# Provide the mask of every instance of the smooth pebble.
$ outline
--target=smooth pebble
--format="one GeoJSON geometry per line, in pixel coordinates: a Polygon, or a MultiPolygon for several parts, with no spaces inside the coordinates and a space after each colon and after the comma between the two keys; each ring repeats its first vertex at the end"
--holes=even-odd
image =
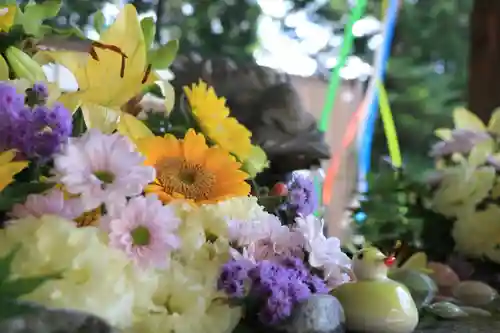
{"type": "Polygon", "coordinates": [[[437,302],[426,307],[426,310],[430,312],[435,315],[444,319],[452,319],[466,317],[468,316],[468,313],[463,310],[457,305],[450,302],[437,302]]]}
{"type": "Polygon", "coordinates": [[[453,296],[464,304],[471,306],[483,306],[491,303],[498,295],[498,294],[493,288],[486,284],[482,282],[476,281],[463,281],[456,285],[453,289],[453,296]]]}
{"type": "Polygon", "coordinates": [[[430,276],[436,283],[439,287],[443,287],[447,288],[456,286],[460,281],[458,276],[452,268],[447,265],[441,263],[435,262],[430,262],[427,267],[433,271],[430,276]]]}
{"type": "Polygon", "coordinates": [[[488,311],[480,308],[468,306],[461,306],[460,308],[468,314],[472,316],[475,316],[488,317],[492,316],[491,312],[488,311]]]}

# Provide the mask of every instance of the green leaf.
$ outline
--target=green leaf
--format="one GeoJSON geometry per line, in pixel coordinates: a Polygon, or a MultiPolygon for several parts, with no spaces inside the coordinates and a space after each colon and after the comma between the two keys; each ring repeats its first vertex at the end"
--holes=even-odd
{"type": "Polygon", "coordinates": [[[39,37],[40,35],[42,22],[47,19],[55,17],[59,12],[61,8],[62,2],[61,0],[47,0],[42,3],[38,4],[31,1],[25,6],[23,15],[22,20],[22,24],[24,29],[27,34],[33,35],[39,37]]]}
{"type": "Polygon", "coordinates": [[[42,24],[39,29],[39,35],[41,36],[45,36],[53,33],[54,29],[49,25],[46,25],[42,24]]]}
{"type": "Polygon", "coordinates": [[[103,30],[105,26],[105,18],[103,13],[101,12],[103,11],[97,11],[93,16],[93,25],[95,30],[96,30],[100,35],[103,30]]]}
{"type": "Polygon", "coordinates": [[[70,27],[66,28],[52,28],[54,32],[58,35],[67,36],[76,36],[83,39],[87,39],[86,35],[85,34],[79,27],[72,25],[70,27]]]}
{"type": "Polygon", "coordinates": [[[53,274],[41,276],[34,277],[22,278],[5,282],[0,285],[0,297],[7,298],[16,299],[20,297],[31,293],[46,282],[52,280],[61,278],[61,273],[56,273],[58,274],[53,274]]]}
{"type": "Polygon", "coordinates": [[[0,320],[3,320],[30,313],[36,311],[36,308],[29,304],[16,302],[15,300],[2,298],[0,294],[0,320]]]}
{"type": "Polygon", "coordinates": [[[5,81],[9,80],[9,68],[7,63],[5,59],[1,54],[0,56],[0,80],[5,81]]]}
{"type": "Polygon", "coordinates": [[[36,182],[28,183],[19,183],[15,182],[11,184],[0,193],[0,211],[10,211],[13,205],[24,202],[29,194],[36,194],[41,193],[53,187],[55,184],[47,183],[36,182]]]}
{"type": "Polygon", "coordinates": [[[4,283],[9,277],[11,272],[11,266],[13,259],[14,261],[15,256],[19,251],[21,247],[22,246],[18,245],[8,254],[4,257],[0,259],[0,285],[4,283]]]}
{"type": "Polygon", "coordinates": [[[169,67],[175,58],[177,54],[179,47],[179,43],[177,40],[173,40],[155,50],[151,50],[148,55],[148,60],[151,64],[153,69],[165,69],[169,67]]]}
{"type": "Polygon", "coordinates": [[[145,44],[147,49],[149,49],[153,42],[156,33],[156,29],[154,19],[151,17],[145,17],[140,22],[144,37],[145,44]]]}
{"type": "Polygon", "coordinates": [[[16,1],[14,0],[0,0],[0,6],[4,6],[17,4],[16,3],[16,1]]]}
{"type": "Polygon", "coordinates": [[[8,62],[13,73],[19,78],[26,79],[32,83],[39,81],[43,81],[46,79],[45,74],[41,66],[29,55],[23,51],[13,46],[9,46],[5,52],[4,55],[8,62]]]}

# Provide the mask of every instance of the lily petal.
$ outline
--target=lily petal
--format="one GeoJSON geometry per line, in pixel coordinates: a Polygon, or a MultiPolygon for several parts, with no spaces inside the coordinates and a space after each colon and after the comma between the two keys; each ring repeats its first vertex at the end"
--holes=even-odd
{"type": "Polygon", "coordinates": [[[120,118],[121,111],[103,106],[94,104],[85,103],[81,105],[81,108],[85,122],[88,128],[97,128],[104,133],[111,134],[117,128],[118,122],[120,118]]]}
{"type": "Polygon", "coordinates": [[[146,137],[150,137],[154,136],[153,132],[140,120],[130,114],[122,113],[120,119],[118,123],[117,129],[119,133],[129,138],[136,144],[141,139],[146,137]]]}

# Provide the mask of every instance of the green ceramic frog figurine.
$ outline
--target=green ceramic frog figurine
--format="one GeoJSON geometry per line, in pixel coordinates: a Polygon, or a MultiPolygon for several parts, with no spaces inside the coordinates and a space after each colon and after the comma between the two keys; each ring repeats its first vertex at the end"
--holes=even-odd
{"type": "Polygon", "coordinates": [[[388,269],[396,260],[393,256],[386,256],[376,248],[369,247],[361,250],[353,257],[352,268],[357,280],[354,282],[343,284],[331,292],[341,303],[345,312],[347,329],[351,331],[374,333],[412,333],[418,324],[419,316],[417,308],[408,289],[401,284],[387,277],[388,269]]]}

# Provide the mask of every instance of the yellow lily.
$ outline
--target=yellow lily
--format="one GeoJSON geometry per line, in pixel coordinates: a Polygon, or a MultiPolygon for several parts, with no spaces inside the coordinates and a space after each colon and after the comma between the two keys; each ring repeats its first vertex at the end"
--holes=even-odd
{"type": "Polygon", "coordinates": [[[27,167],[28,163],[29,162],[23,161],[12,162],[15,156],[15,152],[12,150],[11,150],[0,153],[0,191],[4,190],[13,180],[13,176],[15,175],[27,167]]]}
{"type": "Polygon", "coordinates": [[[0,7],[0,32],[8,32],[12,26],[14,22],[17,6],[15,5],[10,5],[6,6],[0,7]]]}
{"type": "MultiPolygon", "coordinates": [[[[115,50],[94,47],[92,54],[64,51],[47,51],[47,55],[56,62],[68,68],[74,74],[79,86],[79,91],[64,94],[60,99],[69,109],[76,110],[79,106],[82,110],[87,127],[96,128],[108,133],[118,128],[121,133],[125,127],[129,132],[131,127],[138,127],[141,133],[147,132],[142,122],[120,110],[121,106],[138,94],[146,87],[159,79],[154,72],[150,71],[147,61],[145,41],[135,7],[131,5],[126,5],[111,26],[101,34],[100,44],[116,46],[115,50]],[[122,118],[126,118],[127,126],[118,126],[122,118]],[[122,57],[122,53],[127,57],[122,57]]],[[[129,133],[122,133],[129,136],[129,133]]]]}

